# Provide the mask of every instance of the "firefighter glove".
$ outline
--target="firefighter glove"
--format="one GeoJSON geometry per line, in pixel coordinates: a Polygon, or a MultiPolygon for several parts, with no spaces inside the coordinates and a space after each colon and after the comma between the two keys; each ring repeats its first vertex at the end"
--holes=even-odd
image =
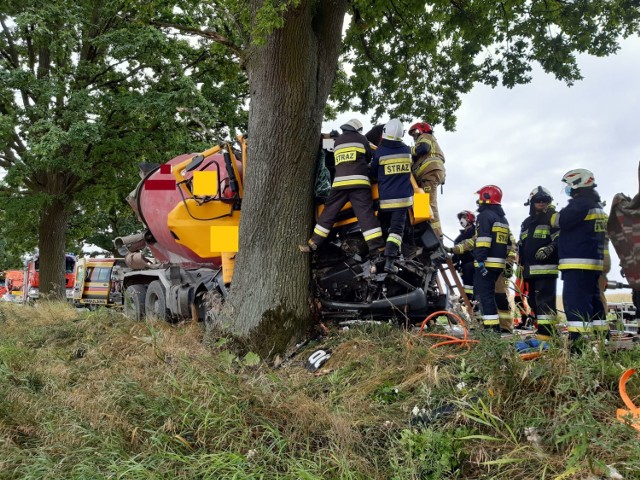
{"type": "Polygon", "coordinates": [[[480,272],[483,277],[487,275],[489,273],[484,264],[484,262],[478,262],[478,268],[480,272]]]}
{"type": "Polygon", "coordinates": [[[508,284],[508,279],[509,279],[513,276],[514,270],[514,265],[512,264],[507,264],[505,267],[504,272],[504,276],[508,284]]]}
{"type": "Polygon", "coordinates": [[[553,245],[548,245],[544,247],[542,247],[537,251],[535,255],[535,259],[539,261],[543,261],[547,259],[553,254],[554,250],[555,249],[553,245]]]}
{"type": "Polygon", "coordinates": [[[453,253],[454,249],[451,247],[445,246],[443,247],[445,252],[451,254],[453,253]]]}

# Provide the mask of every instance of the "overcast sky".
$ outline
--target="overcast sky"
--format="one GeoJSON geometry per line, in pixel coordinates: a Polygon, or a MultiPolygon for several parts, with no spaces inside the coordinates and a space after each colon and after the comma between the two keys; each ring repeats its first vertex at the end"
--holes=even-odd
{"type": "MultiPolygon", "coordinates": [[[[458,232],[457,211],[476,209],[474,192],[487,183],[497,185],[504,191],[503,206],[512,229],[518,235],[521,222],[528,216],[528,207],[523,206],[531,190],[539,184],[551,190],[559,209],[566,205],[568,199],[563,191],[562,176],[570,169],[587,168],[595,174],[598,192],[607,203],[605,210],[609,213],[612,197],[620,191],[632,196],[638,192],[637,170],[640,157],[640,38],[634,37],[623,42],[619,54],[604,58],[580,56],[579,63],[584,79],[570,88],[538,68],[534,70],[532,83],[513,88],[477,86],[463,98],[455,132],[447,132],[437,125],[434,132],[445,154],[447,175],[444,193],[439,198],[439,206],[444,233],[454,239],[458,232]]],[[[346,114],[334,122],[325,123],[325,128],[336,128],[347,119],[353,117],[361,118],[367,131],[371,123],[360,115],[346,114]]],[[[612,265],[610,280],[621,280],[618,258],[611,245],[612,265]]],[[[407,135],[404,142],[412,144],[412,139],[407,135]]]]}

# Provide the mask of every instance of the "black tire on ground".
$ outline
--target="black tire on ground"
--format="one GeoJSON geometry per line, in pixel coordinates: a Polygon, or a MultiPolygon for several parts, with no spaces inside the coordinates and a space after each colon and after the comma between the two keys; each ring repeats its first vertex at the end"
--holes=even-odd
{"type": "Polygon", "coordinates": [[[145,311],[147,316],[156,318],[161,320],[168,321],[170,320],[170,316],[167,311],[166,305],[165,290],[162,284],[159,280],[155,280],[148,285],[145,300],[145,311]]]}
{"type": "Polygon", "coordinates": [[[124,314],[129,318],[136,321],[143,321],[145,317],[145,299],[147,291],[147,285],[131,285],[125,290],[124,299],[124,314]]]}

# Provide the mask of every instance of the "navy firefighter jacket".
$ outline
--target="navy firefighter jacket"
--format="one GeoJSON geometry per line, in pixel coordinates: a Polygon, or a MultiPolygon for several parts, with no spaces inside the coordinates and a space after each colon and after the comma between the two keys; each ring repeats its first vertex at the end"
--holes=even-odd
{"type": "Polygon", "coordinates": [[[560,228],[560,234],[558,239],[559,255],[559,270],[577,269],[599,271],[603,271],[607,216],[601,206],[599,196],[593,190],[587,190],[583,193],[579,193],[573,198],[569,200],[568,205],[552,216],[552,226],[560,228]]]}
{"type": "Polygon", "coordinates": [[[370,180],[368,174],[368,165],[371,159],[371,150],[367,138],[359,132],[346,131],[335,139],[334,149],[335,169],[335,175],[332,188],[341,189],[370,188],[370,180]]]}
{"type": "Polygon", "coordinates": [[[522,224],[520,237],[519,262],[523,267],[523,275],[524,279],[535,278],[558,277],[558,264],[557,243],[559,234],[558,227],[551,227],[551,220],[555,212],[554,207],[550,205],[546,211],[538,213],[534,211],[522,224]],[[553,244],[556,247],[552,254],[545,260],[536,260],[535,255],[540,248],[548,246],[553,244]]]}
{"type": "Polygon", "coordinates": [[[474,264],[477,268],[479,262],[484,262],[486,269],[497,269],[502,270],[505,268],[508,246],[510,243],[510,232],[508,223],[501,205],[481,205],[478,210],[477,224],[475,246],[473,252],[474,260],[474,264]]]}
{"type": "Polygon", "coordinates": [[[395,141],[383,139],[378,148],[374,153],[370,168],[370,177],[378,180],[380,204],[380,210],[390,210],[407,208],[413,205],[413,187],[411,183],[411,149],[401,141],[395,141]]]}

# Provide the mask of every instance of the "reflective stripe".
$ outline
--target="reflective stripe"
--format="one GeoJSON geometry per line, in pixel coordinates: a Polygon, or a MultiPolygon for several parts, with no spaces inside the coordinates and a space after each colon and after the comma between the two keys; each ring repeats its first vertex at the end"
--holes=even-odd
{"type": "Polygon", "coordinates": [[[529,273],[532,275],[543,275],[552,274],[556,275],[559,273],[558,266],[554,264],[548,265],[531,265],[529,268],[529,273]]]}
{"type": "Polygon", "coordinates": [[[485,261],[485,267],[488,268],[504,269],[505,265],[506,265],[504,261],[502,262],[491,262],[485,261]]]}
{"type": "Polygon", "coordinates": [[[504,264],[506,260],[504,258],[498,257],[487,257],[485,261],[486,262],[500,263],[504,264]]]}
{"type": "Polygon", "coordinates": [[[409,207],[413,205],[413,196],[409,197],[395,199],[380,200],[380,209],[389,209],[396,208],[409,207]]]}
{"type": "Polygon", "coordinates": [[[495,314],[497,315],[484,315],[482,316],[483,324],[489,326],[495,325],[499,325],[499,315],[495,314]]]}
{"type": "Polygon", "coordinates": [[[411,153],[406,154],[396,154],[381,156],[379,159],[379,164],[382,165],[396,163],[403,163],[411,164],[411,153]]]}
{"type": "Polygon", "coordinates": [[[511,313],[507,311],[501,311],[503,312],[499,312],[498,317],[499,315],[499,319],[507,320],[511,320],[511,313]]]}
{"type": "Polygon", "coordinates": [[[601,327],[599,328],[605,327],[607,330],[608,328],[607,322],[606,320],[598,319],[599,320],[594,319],[592,322],[593,327],[601,327]]]}
{"type": "Polygon", "coordinates": [[[554,232],[556,233],[551,234],[551,237],[552,241],[559,237],[560,232],[558,231],[554,232]]]}
{"type": "Polygon", "coordinates": [[[350,186],[361,185],[366,186],[370,186],[370,181],[368,177],[363,175],[353,175],[349,176],[335,177],[332,187],[350,186]]]}
{"type": "Polygon", "coordinates": [[[534,238],[545,238],[549,236],[550,230],[550,226],[546,225],[540,225],[535,228],[535,229],[533,234],[534,238]]]}
{"type": "Polygon", "coordinates": [[[442,160],[435,158],[435,159],[427,161],[419,167],[415,174],[415,176],[419,176],[427,167],[428,166],[436,162],[442,165],[444,165],[443,164],[442,160]]]}
{"type": "Polygon", "coordinates": [[[362,150],[364,154],[365,149],[365,145],[359,142],[354,142],[350,143],[347,143],[341,144],[335,148],[335,152],[333,153],[336,153],[343,149],[350,149],[354,148],[358,149],[358,148],[362,149],[362,150]]]}
{"type": "Polygon", "coordinates": [[[499,227],[505,229],[507,233],[509,230],[509,225],[504,223],[496,222],[492,225],[495,227],[499,227]]]}
{"type": "Polygon", "coordinates": [[[465,293],[469,294],[473,294],[473,286],[465,285],[463,286],[465,293]]]}
{"type": "Polygon", "coordinates": [[[363,234],[365,241],[368,241],[382,236],[382,231],[380,227],[376,227],[378,228],[371,229],[367,231],[363,232],[363,234]]]}
{"type": "Polygon", "coordinates": [[[492,237],[477,237],[475,242],[475,246],[478,247],[485,247],[489,248],[491,245],[492,241],[492,237]]]}
{"type": "Polygon", "coordinates": [[[501,226],[501,224],[495,223],[492,227],[492,231],[495,232],[508,234],[509,233],[509,229],[508,226],[506,227],[501,226]]]}
{"type": "Polygon", "coordinates": [[[589,332],[593,330],[593,329],[590,323],[588,322],[572,321],[568,321],[567,323],[569,332],[589,332]]]}
{"type": "Polygon", "coordinates": [[[525,232],[522,232],[520,236],[520,240],[526,240],[524,239],[528,238],[528,231],[523,231],[525,232]]]}
{"type": "Polygon", "coordinates": [[[585,220],[607,219],[608,218],[606,214],[603,209],[598,208],[594,208],[596,209],[590,209],[584,219],[585,220]]]}
{"type": "Polygon", "coordinates": [[[537,315],[536,318],[538,325],[551,325],[555,323],[555,316],[547,315],[537,315]]]}
{"type": "Polygon", "coordinates": [[[314,228],[314,233],[322,237],[326,238],[330,232],[330,230],[325,228],[318,224],[316,224],[316,226],[314,228]]]}
{"type": "Polygon", "coordinates": [[[387,239],[387,242],[390,242],[395,244],[399,246],[401,246],[402,240],[402,236],[394,233],[390,233],[387,239]]]}
{"type": "Polygon", "coordinates": [[[571,269],[580,269],[587,270],[602,271],[604,263],[603,260],[592,259],[578,258],[566,258],[560,259],[559,266],[559,270],[571,269]]]}
{"type": "Polygon", "coordinates": [[[552,215],[550,220],[551,226],[555,228],[559,228],[560,224],[559,223],[559,212],[557,212],[552,215]]]}

